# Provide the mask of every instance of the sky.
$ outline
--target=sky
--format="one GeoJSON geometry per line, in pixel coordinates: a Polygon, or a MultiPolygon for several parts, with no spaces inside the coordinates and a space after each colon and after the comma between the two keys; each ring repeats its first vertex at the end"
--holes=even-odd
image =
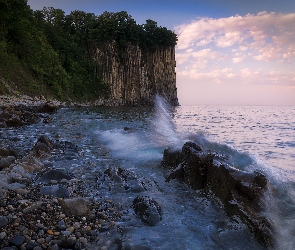
{"type": "Polygon", "coordinates": [[[81,10],[99,15],[106,11],[112,12],[125,11],[135,19],[138,24],[143,24],[148,18],[156,21],[158,25],[174,31],[178,36],[178,42],[176,48],[176,81],[180,105],[295,105],[295,0],[289,0],[168,0],[59,0],[27,0],[33,10],[41,9],[45,6],[63,9],[67,15],[74,10],[81,10]]]}

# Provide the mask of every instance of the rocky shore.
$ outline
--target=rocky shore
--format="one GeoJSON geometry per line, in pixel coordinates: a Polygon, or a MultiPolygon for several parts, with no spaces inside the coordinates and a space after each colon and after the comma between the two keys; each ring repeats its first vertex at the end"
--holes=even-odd
{"type": "MultiPolygon", "coordinates": [[[[106,237],[101,237],[100,232],[109,232],[115,224],[114,220],[119,217],[119,212],[115,211],[112,201],[108,200],[104,201],[102,210],[102,204],[95,200],[87,199],[75,192],[79,181],[71,176],[58,170],[49,169],[42,163],[58,146],[45,136],[40,136],[30,152],[23,157],[19,156],[17,150],[10,146],[0,145],[0,249],[49,249],[53,250],[64,249],[88,249],[90,242],[101,240],[102,249],[106,249],[111,246],[106,237]]],[[[50,122],[50,114],[54,113],[61,104],[57,102],[48,102],[44,99],[37,100],[28,97],[18,98],[1,97],[0,127],[17,127],[42,122],[46,123],[50,122]]]]}
{"type": "MultiPolygon", "coordinates": [[[[155,225],[161,220],[162,212],[156,201],[147,197],[139,196],[130,204],[121,204],[102,195],[98,198],[88,192],[94,188],[114,192],[130,192],[139,193],[146,190],[134,173],[120,168],[109,168],[98,173],[91,184],[86,183],[81,177],[53,167],[51,158],[72,160],[81,157],[81,153],[79,147],[68,141],[55,141],[41,134],[29,151],[19,152],[17,145],[21,138],[8,138],[2,135],[0,146],[0,249],[7,250],[17,249],[26,250],[38,250],[45,249],[50,250],[73,249],[132,249],[128,242],[124,242],[124,225],[130,221],[139,220],[146,225],[155,225]]],[[[52,114],[65,105],[59,102],[47,101],[43,98],[36,99],[28,97],[16,98],[2,97],[0,99],[0,127],[7,129],[11,128],[16,129],[26,125],[40,123],[50,123],[52,114]]]]}

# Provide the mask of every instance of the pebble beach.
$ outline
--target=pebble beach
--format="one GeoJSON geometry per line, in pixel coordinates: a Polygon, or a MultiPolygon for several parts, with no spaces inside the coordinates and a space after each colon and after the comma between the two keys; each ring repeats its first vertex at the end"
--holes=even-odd
{"type": "MultiPolygon", "coordinates": [[[[31,145],[31,150],[21,153],[15,149],[21,138],[10,138],[1,133],[0,152],[0,249],[7,250],[17,249],[28,250],[38,250],[45,249],[49,250],[72,249],[119,249],[121,244],[119,239],[120,233],[116,224],[123,220],[132,220],[133,213],[129,213],[128,208],[116,203],[110,199],[97,199],[88,196],[86,185],[83,181],[68,173],[54,169],[48,160],[53,154],[57,157],[79,157],[79,153],[75,146],[69,142],[57,143],[42,134],[35,144],[31,145]]],[[[16,128],[34,123],[50,123],[50,114],[65,104],[55,101],[47,101],[43,98],[32,98],[25,96],[17,98],[0,96],[0,127],[5,128],[11,127],[16,128]]]]}

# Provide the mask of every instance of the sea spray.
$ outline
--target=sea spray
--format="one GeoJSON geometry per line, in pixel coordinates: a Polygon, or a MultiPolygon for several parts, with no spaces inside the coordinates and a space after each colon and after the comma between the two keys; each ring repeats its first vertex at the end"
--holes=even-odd
{"type": "Polygon", "coordinates": [[[155,108],[155,112],[154,117],[151,122],[153,131],[153,139],[159,144],[165,146],[169,146],[180,147],[183,143],[183,142],[180,137],[180,136],[176,131],[176,127],[172,117],[172,108],[164,98],[158,95],[156,95],[154,101],[155,108]]]}

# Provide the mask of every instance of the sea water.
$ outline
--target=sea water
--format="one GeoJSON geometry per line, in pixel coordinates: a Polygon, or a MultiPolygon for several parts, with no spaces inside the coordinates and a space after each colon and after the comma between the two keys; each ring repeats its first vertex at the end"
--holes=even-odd
{"type": "MultiPolygon", "coordinates": [[[[257,170],[264,173],[277,190],[277,196],[268,196],[266,202],[266,215],[272,219],[276,228],[277,249],[295,249],[295,107],[209,106],[188,106],[170,107],[161,97],[156,96],[154,107],[120,107],[72,108],[62,109],[52,116],[52,123],[27,126],[16,130],[10,129],[5,132],[11,137],[18,135],[22,140],[22,148],[30,147],[42,133],[54,140],[67,140],[77,145],[81,150],[81,157],[70,164],[62,161],[54,163],[54,167],[67,169],[91,185],[96,174],[110,167],[120,167],[132,171],[145,186],[147,190],[141,194],[155,199],[163,209],[163,219],[155,226],[146,226],[135,216],[132,221],[122,225],[128,229],[123,241],[130,243],[134,249],[236,249],[264,249],[251,234],[246,226],[237,219],[229,218],[215,201],[205,197],[185,185],[173,180],[168,183],[165,182],[166,173],[161,167],[164,148],[171,146],[179,149],[187,141],[193,141],[207,149],[211,149],[226,156],[229,164],[244,171],[251,172],[257,170]]],[[[91,189],[89,195],[110,198],[129,207],[132,213],[132,201],[139,193],[118,193],[91,189]]]]}

